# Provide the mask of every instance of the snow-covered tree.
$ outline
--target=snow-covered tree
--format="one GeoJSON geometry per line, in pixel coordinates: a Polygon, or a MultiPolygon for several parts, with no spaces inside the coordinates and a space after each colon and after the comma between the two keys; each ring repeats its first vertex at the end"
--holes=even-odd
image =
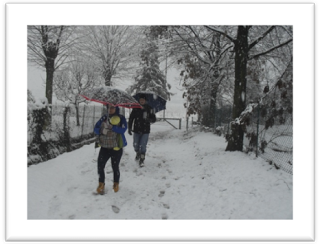
{"type": "Polygon", "coordinates": [[[98,68],[106,86],[113,86],[113,79],[116,78],[130,77],[132,71],[134,71],[136,67],[136,62],[138,55],[138,48],[141,42],[141,27],[137,26],[113,26],[82,26],[81,28],[84,36],[81,47],[87,55],[95,57],[95,66],[98,68]]]}
{"type": "Polygon", "coordinates": [[[54,72],[62,65],[68,60],[68,52],[76,40],[73,36],[73,32],[76,27],[64,26],[53,26],[43,25],[41,26],[28,26],[28,61],[36,65],[41,68],[45,68],[46,72],[46,93],[45,95],[48,100],[48,104],[52,104],[53,86],[53,82],[54,72]]]}
{"type": "MultiPolygon", "coordinates": [[[[237,119],[246,108],[247,92],[247,69],[249,60],[257,59],[291,43],[292,41],[292,37],[285,35],[273,40],[277,40],[277,42],[271,42],[266,37],[276,30],[277,26],[266,26],[262,27],[258,26],[259,30],[253,26],[237,26],[237,31],[235,35],[234,28],[230,28],[230,34],[228,29],[223,30],[217,27],[205,26],[210,30],[216,33],[220,33],[221,34],[232,42],[234,46],[233,48],[234,56],[234,66],[235,70],[234,75],[233,115],[233,119],[237,119]]],[[[241,127],[237,123],[233,123],[231,135],[228,138],[228,144],[226,150],[231,151],[242,151],[244,132],[241,127]]],[[[282,26],[277,28],[283,28],[282,26]]]]}
{"type": "MultiPolygon", "coordinates": [[[[68,53],[69,51],[75,43],[76,38],[73,34],[76,27],[64,26],[51,26],[45,25],[37,26],[33,26],[29,25],[28,28],[28,33],[27,38],[28,42],[28,61],[37,66],[45,69],[46,73],[46,80],[45,97],[47,98],[49,106],[53,105],[52,104],[53,88],[53,84],[54,74],[57,69],[68,61],[68,53]]],[[[51,126],[51,113],[47,113],[45,126],[47,125],[51,126]]]]}
{"type": "Polygon", "coordinates": [[[187,98],[185,105],[187,108],[187,114],[193,114],[197,113],[201,119],[202,123],[207,126],[213,127],[215,123],[215,117],[217,101],[220,93],[219,88],[221,84],[225,81],[226,75],[223,68],[228,58],[228,50],[233,46],[221,37],[223,36],[219,33],[213,33],[202,26],[179,26],[174,28],[175,44],[181,46],[176,52],[180,57],[179,61],[181,73],[180,74],[183,81],[183,86],[187,89],[183,96],[187,98]]]}
{"type": "Polygon", "coordinates": [[[54,90],[57,97],[60,100],[74,105],[76,110],[76,116],[77,126],[81,125],[80,124],[79,117],[79,104],[86,101],[80,95],[82,92],[95,86],[97,83],[99,75],[93,63],[90,59],[84,58],[78,54],[77,56],[73,57],[74,61],[65,68],[61,70],[57,71],[54,80],[54,90]]]}
{"type": "Polygon", "coordinates": [[[166,100],[170,100],[170,95],[172,95],[168,90],[172,87],[166,81],[166,79],[163,73],[160,69],[159,54],[159,50],[157,40],[158,39],[148,35],[148,31],[146,32],[147,38],[143,48],[142,48],[140,52],[140,63],[139,68],[136,73],[135,80],[134,84],[128,88],[128,92],[132,94],[141,91],[149,91],[153,92],[162,97],[166,100]]]}

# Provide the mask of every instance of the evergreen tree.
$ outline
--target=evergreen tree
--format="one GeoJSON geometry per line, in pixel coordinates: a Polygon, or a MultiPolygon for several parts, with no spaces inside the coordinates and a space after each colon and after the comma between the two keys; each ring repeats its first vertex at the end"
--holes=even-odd
{"type": "Polygon", "coordinates": [[[140,57],[141,59],[140,64],[140,68],[137,70],[134,84],[129,87],[129,92],[134,93],[141,91],[148,91],[153,92],[158,95],[167,100],[170,100],[170,96],[171,94],[168,90],[170,89],[170,85],[166,83],[166,78],[160,69],[159,54],[159,50],[156,39],[151,38],[147,36],[147,41],[144,48],[140,51],[140,57]]]}

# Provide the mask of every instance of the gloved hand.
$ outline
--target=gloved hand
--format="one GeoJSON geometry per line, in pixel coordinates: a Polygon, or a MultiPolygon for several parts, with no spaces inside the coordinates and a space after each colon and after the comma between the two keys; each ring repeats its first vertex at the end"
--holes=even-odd
{"type": "Polygon", "coordinates": [[[128,131],[129,136],[130,135],[132,135],[132,132],[130,128],[128,131]]]}

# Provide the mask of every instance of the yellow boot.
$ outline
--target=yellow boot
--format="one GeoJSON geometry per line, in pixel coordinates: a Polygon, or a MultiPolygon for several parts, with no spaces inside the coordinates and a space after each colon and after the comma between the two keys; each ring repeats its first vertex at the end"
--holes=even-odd
{"type": "Polygon", "coordinates": [[[114,182],[113,187],[114,192],[118,192],[119,188],[119,183],[118,182],[114,182]]]}
{"type": "Polygon", "coordinates": [[[99,182],[99,185],[96,191],[97,191],[97,193],[102,195],[103,193],[104,195],[105,189],[105,183],[99,182]]]}

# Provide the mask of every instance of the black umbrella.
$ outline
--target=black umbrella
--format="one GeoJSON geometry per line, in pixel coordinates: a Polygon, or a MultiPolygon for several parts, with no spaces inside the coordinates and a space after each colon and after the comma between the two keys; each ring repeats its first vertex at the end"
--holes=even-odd
{"type": "Polygon", "coordinates": [[[96,88],[88,89],[81,94],[79,94],[87,100],[97,102],[105,105],[109,104],[110,105],[128,108],[141,108],[141,106],[134,98],[124,91],[115,88],[109,87],[100,87],[96,88]]]}
{"type": "Polygon", "coordinates": [[[154,93],[155,92],[146,91],[142,91],[137,93],[133,96],[138,102],[140,97],[141,96],[143,95],[145,97],[147,104],[153,108],[155,113],[160,112],[158,111],[165,110],[166,108],[166,100],[160,96],[154,93]]]}

